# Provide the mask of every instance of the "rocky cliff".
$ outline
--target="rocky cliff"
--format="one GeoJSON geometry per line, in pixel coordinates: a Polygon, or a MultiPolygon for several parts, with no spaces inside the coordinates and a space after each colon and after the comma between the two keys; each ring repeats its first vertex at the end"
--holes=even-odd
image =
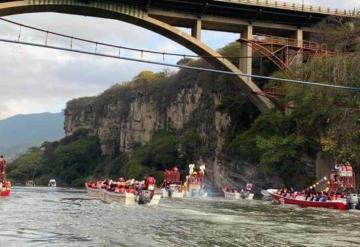
{"type": "Polygon", "coordinates": [[[65,112],[65,132],[67,137],[80,129],[87,129],[99,138],[103,155],[113,156],[120,152],[130,153],[137,147],[149,142],[156,131],[163,130],[170,130],[176,132],[180,137],[187,129],[194,129],[199,135],[206,150],[203,154],[208,164],[209,175],[214,182],[220,186],[221,182],[217,180],[213,174],[223,171],[219,161],[220,155],[223,151],[226,133],[230,123],[230,116],[215,110],[221,103],[222,95],[221,90],[217,90],[212,86],[208,86],[217,78],[213,75],[205,73],[195,73],[181,71],[175,75],[170,75],[165,73],[155,74],[144,72],[137,77],[132,82],[114,86],[97,97],[75,99],[68,103],[65,112]]]}

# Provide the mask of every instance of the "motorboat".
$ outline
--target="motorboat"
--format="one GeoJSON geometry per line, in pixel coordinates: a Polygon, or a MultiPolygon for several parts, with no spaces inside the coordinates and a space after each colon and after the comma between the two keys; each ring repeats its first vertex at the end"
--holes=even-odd
{"type": "Polygon", "coordinates": [[[95,198],[100,198],[100,189],[95,185],[90,184],[92,183],[85,183],[85,185],[87,192],[88,195],[95,198]]]}
{"type": "Polygon", "coordinates": [[[9,181],[3,181],[5,182],[0,182],[0,197],[9,197],[11,193],[11,182],[9,181]]]}
{"type": "Polygon", "coordinates": [[[308,207],[325,208],[341,210],[356,209],[360,209],[360,197],[356,192],[355,174],[349,162],[340,165],[336,165],[329,175],[322,178],[304,191],[304,192],[291,192],[286,189],[268,189],[267,192],[272,198],[276,203],[297,205],[301,207],[308,207]],[[316,189],[324,185],[326,187],[322,190],[316,189]]]}
{"type": "Polygon", "coordinates": [[[162,197],[165,198],[183,198],[185,193],[183,189],[183,186],[178,184],[171,184],[166,187],[167,188],[162,188],[162,197]]]}
{"type": "Polygon", "coordinates": [[[189,174],[186,178],[186,180],[184,188],[184,196],[187,197],[207,197],[207,193],[205,190],[205,164],[201,159],[199,162],[199,167],[196,172],[195,169],[195,164],[190,164],[189,167],[189,174]]]}
{"type": "Polygon", "coordinates": [[[48,183],[48,187],[57,187],[56,182],[56,180],[54,179],[50,179],[48,183]]]}
{"type": "Polygon", "coordinates": [[[133,188],[129,187],[118,189],[120,188],[116,188],[116,182],[112,184],[104,186],[103,182],[91,183],[85,183],[86,190],[88,195],[92,197],[97,198],[101,200],[106,203],[118,203],[124,205],[145,204],[150,206],[159,204],[162,195],[154,191],[156,190],[139,190],[137,191],[133,188]]]}
{"type": "Polygon", "coordinates": [[[34,187],[35,186],[35,182],[33,180],[30,180],[26,181],[26,185],[25,183],[26,187],[34,187]]]}
{"type": "Polygon", "coordinates": [[[236,189],[232,189],[228,187],[223,188],[224,196],[226,199],[235,200],[240,200],[244,199],[249,200],[253,200],[254,196],[254,193],[252,193],[252,189],[253,185],[250,183],[248,183],[245,189],[241,189],[240,191],[236,189]]]}
{"type": "Polygon", "coordinates": [[[126,205],[145,204],[149,206],[158,205],[161,199],[161,194],[154,194],[151,198],[151,191],[145,190],[142,191],[137,194],[126,192],[117,192],[109,191],[105,189],[100,189],[99,197],[103,202],[110,203],[118,203],[124,205],[126,205]]]}
{"type": "Polygon", "coordinates": [[[164,179],[162,185],[161,184],[162,190],[161,188],[163,198],[183,198],[184,196],[184,190],[182,184],[181,178],[180,177],[180,173],[177,167],[173,167],[171,170],[167,170],[167,168],[164,172],[164,179]]]}
{"type": "Polygon", "coordinates": [[[135,204],[135,195],[132,193],[123,192],[123,193],[118,192],[114,192],[108,191],[105,189],[100,189],[99,196],[101,200],[107,203],[120,203],[124,205],[131,205],[135,204]]]}
{"type": "Polygon", "coordinates": [[[326,208],[342,210],[348,210],[347,202],[347,198],[339,198],[334,200],[320,201],[311,201],[307,199],[303,196],[301,195],[293,197],[291,196],[284,196],[280,194],[279,195],[279,190],[273,189],[267,189],[268,192],[272,197],[275,202],[282,204],[288,204],[297,205],[301,207],[307,207],[326,208]]]}

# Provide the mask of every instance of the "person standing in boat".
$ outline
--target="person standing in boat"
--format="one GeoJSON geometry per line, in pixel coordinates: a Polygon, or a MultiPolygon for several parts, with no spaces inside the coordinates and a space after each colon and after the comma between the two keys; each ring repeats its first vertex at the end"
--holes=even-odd
{"type": "Polygon", "coordinates": [[[146,189],[150,191],[151,193],[151,199],[153,196],[155,191],[155,187],[156,181],[153,175],[149,175],[146,179],[145,183],[146,185],[146,189]]]}
{"type": "Polygon", "coordinates": [[[6,180],[5,173],[6,165],[6,161],[3,155],[0,155],[0,181],[3,182],[6,180]]]}

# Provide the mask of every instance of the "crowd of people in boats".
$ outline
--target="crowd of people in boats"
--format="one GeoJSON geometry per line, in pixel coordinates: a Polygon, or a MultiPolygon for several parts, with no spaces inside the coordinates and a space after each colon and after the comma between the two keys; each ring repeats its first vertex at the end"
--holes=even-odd
{"type": "Polygon", "coordinates": [[[300,192],[295,191],[292,189],[283,188],[278,191],[279,195],[286,198],[293,199],[297,199],[309,201],[325,202],[329,200],[336,200],[342,198],[346,198],[347,195],[343,193],[339,194],[329,193],[324,191],[318,192],[317,192],[313,189],[307,188],[300,192]]]}
{"type": "Polygon", "coordinates": [[[355,190],[356,186],[355,181],[355,177],[352,166],[349,162],[344,163],[335,165],[334,169],[331,170],[329,177],[324,177],[310,187],[304,188],[301,192],[295,191],[292,187],[291,189],[283,188],[278,190],[277,194],[285,198],[300,200],[313,201],[320,202],[333,201],[347,198],[347,196],[353,193],[360,193],[355,190]],[[323,189],[316,189],[319,185],[323,187],[323,189]]]}
{"type": "Polygon", "coordinates": [[[104,189],[110,192],[119,193],[129,193],[138,194],[142,191],[144,190],[148,190],[152,192],[152,197],[155,191],[156,181],[153,175],[148,175],[145,180],[140,181],[133,179],[125,180],[125,178],[124,177],[120,177],[116,180],[115,181],[111,179],[101,179],[95,182],[93,181],[88,182],[87,185],[89,188],[96,189],[104,189]]]}
{"type": "MultiPolygon", "coordinates": [[[[200,161],[199,167],[196,167],[194,163],[189,165],[189,172],[184,183],[181,179],[181,175],[180,171],[176,165],[169,169],[164,169],[164,177],[163,181],[159,187],[166,190],[176,191],[181,193],[187,190],[200,190],[204,188],[205,167],[205,163],[200,161]]],[[[144,180],[140,181],[133,179],[126,180],[124,177],[120,177],[116,180],[108,179],[101,179],[97,181],[90,181],[86,183],[86,187],[94,189],[103,189],[110,192],[119,193],[132,193],[138,195],[143,191],[151,191],[151,197],[155,194],[156,180],[153,175],[148,175],[144,180]]]]}
{"type": "Polygon", "coordinates": [[[243,188],[239,189],[228,186],[226,186],[224,187],[224,191],[231,193],[235,193],[244,194],[249,193],[253,188],[253,184],[251,183],[247,183],[245,187],[246,188],[243,188]]]}
{"type": "Polygon", "coordinates": [[[5,169],[6,171],[6,161],[3,155],[0,155],[0,189],[2,190],[11,186],[10,182],[7,181],[6,176],[5,169]]]}

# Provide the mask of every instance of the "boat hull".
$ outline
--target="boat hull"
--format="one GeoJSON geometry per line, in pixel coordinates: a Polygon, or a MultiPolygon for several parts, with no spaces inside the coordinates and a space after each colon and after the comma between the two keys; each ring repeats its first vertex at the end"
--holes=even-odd
{"type": "Polygon", "coordinates": [[[0,196],[3,197],[9,197],[11,193],[11,189],[4,189],[6,190],[2,190],[0,193],[0,196]]]}
{"type": "Polygon", "coordinates": [[[170,191],[166,189],[162,189],[162,197],[165,198],[183,198],[184,196],[184,191],[171,191],[170,193],[170,191]]]}
{"type": "Polygon", "coordinates": [[[112,192],[102,189],[100,191],[100,199],[105,202],[108,203],[118,203],[126,205],[130,205],[135,204],[135,196],[134,194],[125,192],[126,193],[118,193],[112,192]]]}
{"type": "Polygon", "coordinates": [[[86,185],[88,184],[85,184],[85,185],[87,192],[88,195],[95,198],[100,198],[100,189],[91,188],[86,185]]]}
{"type": "MultiPolygon", "coordinates": [[[[131,205],[138,204],[137,199],[137,197],[132,193],[126,193],[128,192],[122,193],[117,193],[108,191],[102,188],[99,192],[99,197],[103,202],[108,203],[118,203],[124,205],[131,205]]],[[[161,194],[155,194],[149,203],[145,204],[150,206],[154,205],[158,205],[161,199],[161,194]]]]}
{"type": "Polygon", "coordinates": [[[330,201],[322,202],[316,201],[298,200],[300,199],[287,198],[277,194],[274,190],[268,190],[269,194],[271,195],[273,200],[278,203],[284,204],[297,205],[301,207],[305,207],[324,208],[335,209],[344,211],[345,210],[349,210],[345,201],[330,201]]]}
{"type": "Polygon", "coordinates": [[[207,193],[204,190],[200,184],[192,184],[190,185],[189,185],[188,189],[184,192],[184,196],[190,198],[203,197],[207,197],[207,193]]]}
{"type": "Polygon", "coordinates": [[[226,199],[233,200],[253,200],[254,195],[253,193],[249,193],[246,197],[242,197],[241,194],[242,193],[236,192],[228,192],[224,190],[223,189],[224,195],[224,196],[226,199]]]}

